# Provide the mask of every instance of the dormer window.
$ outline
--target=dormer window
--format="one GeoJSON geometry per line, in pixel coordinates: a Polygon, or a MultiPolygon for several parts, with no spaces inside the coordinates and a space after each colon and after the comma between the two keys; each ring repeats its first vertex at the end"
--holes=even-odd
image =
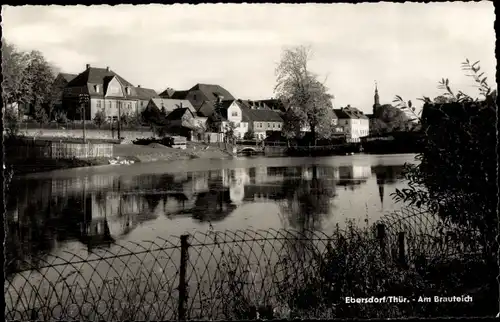
{"type": "Polygon", "coordinates": [[[126,87],[126,94],[129,95],[130,95],[130,87],[126,87]]]}
{"type": "Polygon", "coordinates": [[[94,85],[94,89],[96,93],[99,93],[99,85],[94,85]]]}

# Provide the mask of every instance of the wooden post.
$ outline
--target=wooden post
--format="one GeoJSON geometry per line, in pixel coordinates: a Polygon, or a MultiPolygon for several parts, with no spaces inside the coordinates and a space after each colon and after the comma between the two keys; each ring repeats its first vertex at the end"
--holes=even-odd
{"type": "Polygon", "coordinates": [[[187,291],[187,283],[186,278],[188,255],[189,243],[188,239],[190,235],[181,235],[181,252],[180,265],[179,282],[178,293],[179,291],[178,313],[178,317],[180,321],[186,320],[186,313],[187,291]]]}
{"type": "Polygon", "coordinates": [[[384,260],[386,257],[386,237],[385,224],[381,223],[380,223],[378,224],[377,225],[377,236],[376,236],[379,241],[381,251],[381,255],[384,260]]]}
{"type": "Polygon", "coordinates": [[[406,266],[406,262],[405,245],[405,233],[403,232],[399,232],[398,235],[398,261],[400,265],[405,266],[406,266]]]}

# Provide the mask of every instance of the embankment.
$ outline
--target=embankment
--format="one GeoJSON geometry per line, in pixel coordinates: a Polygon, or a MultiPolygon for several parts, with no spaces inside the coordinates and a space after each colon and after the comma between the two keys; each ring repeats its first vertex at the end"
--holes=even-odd
{"type": "MultiPolygon", "coordinates": [[[[21,129],[20,134],[30,137],[43,138],[43,137],[58,138],[83,138],[83,130],[79,129],[21,129]]],[[[123,130],[119,135],[123,138],[122,143],[130,143],[134,140],[140,138],[148,138],[156,136],[151,130],[123,130]]],[[[86,139],[107,139],[109,140],[118,138],[116,130],[114,132],[104,129],[87,129],[85,133],[86,139]]]]}
{"type": "Polygon", "coordinates": [[[125,144],[115,145],[114,152],[115,157],[128,158],[133,158],[140,162],[169,161],[194,159],[198,158],[207,159],[218,159],[230,157],[232,155],[227,152],[215,147],[209,147],[208,149],[202,144],[189,143],[187,149],[183,150],[171,148],[158,144],[152,144],[145,146],[129,144],[125,144]]]}
{"type": "MultiPolygon", "coordinates": [[[[147,162],[162,161],[167,162],[172,161],[198,159],[224,159],[232,156],[232,155],[216,147],[212,147],[207,148],[203,144],[190,143],[187,149],[183,150],[171,148],[158,144],[153,144],[146,146],[127,144],[115,144],[113,150],[113,156],[116,158],[131,160],[135,162],[147,162]]],[[[6,154],[6,164],[8,168],[13,171],[13,175],[19,175],[63,169],[82,167],[88,167],[109,164],[109,158],[79,159],[62,159],[40,158],[33,158],[11,161],[6,154]]],[[[116,165],[120,167],[125,165],[116,165]]]]}

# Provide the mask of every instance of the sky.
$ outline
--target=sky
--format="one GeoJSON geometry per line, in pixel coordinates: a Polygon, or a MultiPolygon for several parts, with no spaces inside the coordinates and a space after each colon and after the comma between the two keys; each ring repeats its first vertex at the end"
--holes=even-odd
{"type": "Polygon", "coordinates": [[[329,88],[329,93],[335,96],[334,104],[337,109],[348,104],[368,113],[372,110],[375,81],[378,85],[381,103],[392,103],[396,94],[417,103],[416,99],[423,96],[434,97],[440,94],[436,84],[443,78],[449,78],[452,87],[473,95],[477,93],[472,81],[461,69],[461,63],[466,59],[479,62],[492,87],[496,88],[495,77],[496,65],[495,52],[494,9],[493,2],[480,2],[407,3],[313,4],[213,4],[197,5],[179,4],[169,5],[17,6],[2,6],[2,19],[3,37],[22,50],[39,50],[53,64],[63,72],[78,74],[84,70],[86,64],[103,68],[107,66],[133,84],[162,91],[169,87],[178,90],[188,89],[198,83],[219,84],[240,99],[265,99],[274,97],[275,71],[283,49],[301,45],[310,46],[313,52],[309,66],[329,88]]]}

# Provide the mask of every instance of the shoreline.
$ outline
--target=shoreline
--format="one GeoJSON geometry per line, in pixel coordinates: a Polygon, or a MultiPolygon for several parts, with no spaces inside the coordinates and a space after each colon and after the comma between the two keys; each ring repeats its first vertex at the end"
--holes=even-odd
{"type": "MultiPolygon", "coordinates": [[[[162,161],[169,162],[199,159],[222,159],[233,156],[233,155],[217,147],[210,146],[205,150],[206,146],[201,144],[190,144],[188,148],[184,150],[176,149],[156,144],[145,146],[130,144],[122,144],[114,146],[113,158],[81,159],[37,159],[17,160],[13,160],[5,162],[6,170],[13,170],[12,176],[16,177],[59,170],[85,168],[99,166],[112,166],[109,160],[122,160],[133,161],[133,163],[145,163],[162,161]]],[[[112,167],[129,165],[127,164],[117,164],[112,167]]]]}

